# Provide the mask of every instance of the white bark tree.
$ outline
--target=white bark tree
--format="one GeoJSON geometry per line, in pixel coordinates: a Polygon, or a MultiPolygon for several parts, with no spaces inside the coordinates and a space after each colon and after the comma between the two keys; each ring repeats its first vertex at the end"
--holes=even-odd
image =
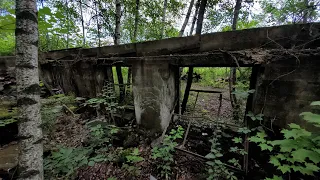
{"type": "Polygon", "coordinates": [[[43,180],[43,161],[42,157],[43,153],[42,135],[40,111],[40,93],[38,67],[38,21],[36,0],[16,0],[16,28],[15,32],[16,36],[16,70],[17,92],[18,119],[19,139],[19,150],[20,150],[18,166],[19,174],[19,179],[28,180],[43,180]]]}
{"type": "MultiPolygon", "coordinates": [[[[115,45],[119,45],[120,43],[120,38],[121,34],[120,32],[121,14],[121,4],[120,0],[115,0],[116,8],[115,20],[116,20],[115,30],[114,37],[114,43],[115,45]]],[[[122,70],[121,66],[116,66],[117,78],[118,76],[119,90],[120,91],[119,94],[120,94],[119,101],[120,103],[124,101],[125,95],[125,88],[123,80],[122,70]]]]}
{"type": "Polygon", "coordinates": [[[179,37],[182,37],[186,27],[189,20],[190,15],[192,10],[192,8],[194,4],[194,0],[191,0],[189,6],[186,17],[179,33],[179,37]]]}
{"type": "Polygon", "coordinates": [[[166,16],[167,4],[167,0],[164,0],[164,4],[162,18],[162,25],[160,34],[161,38],[161,40],[164,36],[165,30],[166,16]]]}

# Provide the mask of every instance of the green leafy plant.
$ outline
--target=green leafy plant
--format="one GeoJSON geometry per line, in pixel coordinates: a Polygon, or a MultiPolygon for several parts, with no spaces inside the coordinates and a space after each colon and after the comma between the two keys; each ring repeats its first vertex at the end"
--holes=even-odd
{"type": "Polygon", "coordinates": [[[122,168],[126,170],[131,176],[136,176],[140,175],[141,169],[140,171],[140,167],[138,167],[137,168],[136,163],[140,162],[144,160],[144,158],[140,157],[138,148],[135,148],[129,155],[125,156],[126,161],[122,166],[122,168]]]}
{"type": "MultiPolygon", "coordinates": [[[[283,174],[295,172],[299,172],[304,175],[312,175],[320,170],[319,164],[320,162],[320,137],[318,133],[308,131],[297,124],[291,123],[289,125],[289,129],[284,129],[280,132],[283,134],[284,139],[278,140],[268,140],[265,131],[258,132],[255,136],[249,138],[250,141],[255,143],[260,146],[261,150],[267,150],[275,154],[271,156],[269,162],[276,167],[283,174]]],[[[320,115],[312,112],[304,112],[299,115],[306,121],[316,127],[320,127],[320,115]]],[[[315,102],[311,103],[311,106],[320,106],[320,100],[315,102]]],[[[274,178],[281,178],[278,176],[274,176],[274,178]]]]}
{"type": "Polygon", "coordinates": [[[171,167],[174,161],[173,156],[174,151],[175,153],[175,147],[179,144],[174,140],[181,139],[184,133],[184,129],[180,126],[178,126],[177,130],[173,129],[171,130],[170,135],[166,135],[161,146],[153,148],[152,151],[152,158],[156,160],[158,160],[157,163],[157,168],[160,172],[160,176],[166,179],[168,179],[171,174],[171,167]]]}
{"type": "Polygon", "coordinates": [[[101,124],[98,124],[94,126],[90,126],[90,146],[95,147],[93,148],[102,147],[105,149],[106,149],[110,146],[112,146],[112,141],[115,137],[113,136],[120,130],[115,126],[105,126],[101,124]]]}
{"type": "Polygon", "coordinates": [[[103,87],[101,95],[95,98],[92,98],[88,100],[83,104],[94,108],[95,108],[97,113],[98,118],[101,118],[102,114],[105,113],[109,116],[109,117],[114,123],[114,113],[116,113],[117,109],[121,108],[116,101],[116,98],[112,83],[107,83],[106,86],[103,87]]]}
{"type": "Polygon", "coordinates": [[[50,156],[45,159],[44,167],[46,172],[46,176],[51,177],[59,177],[63,176],[68,177],[72,177],[77,169],[85,165],[94,166],[96,162],[111,161],[113,158],[112,154],[108,154],[109,147],[113,145],[111,143],[113,136],[118,130],[116,127],[112,126],[105,127],[100,124],[89,128],[90,130],[90,139],[88,147],[69,148],[71,147],[60,147],[58,151],[52,152],[50,156]]]}
{"type": "Polygon", "coordinates": [[[74,148],[62,147],[56,152],[52,152],[50,156],[44,159],[44,165],[45,175],[49,177],[73,177],[76,170],[84,165],[86,165],[93,166],[96,162],[100,162],[108,160],[106,159],[108,158],[102,155],[98,155],[90,158],[90,154],[93,152],[93,148],[74,148]]]}
{"type": "MultiPolygon", "coordinates": [[[[208,170],[208,175],[207,180],[212,180],[224,178],[234,180],[238,179],[237,178],[233,172],[229,171],[229,170],[226,166],[226,164],[222,162],[221,158],[223,157],[222,149],[219,140],[222,136],[221,126],[217,125],[213,134],[213,138],[210,140],[211,144],[211,146],[210,153],[205,156],[208,160],[206,163],[208,165],[207,172],[208,170]]],[[[239,164],[237,160],[235,159],[230,159],[229,161],[230,163],[238,165],[239,164]]],[[[234,140],[239,142],[239,139],[234,140]]]]}
{"type": "Polygon", "coordinates": [[[11,124],[15,122],[17,122],[17,120],[13,118],[8,119],[0,120],[0,127],[3,127],[9,124],[11,124]]]}

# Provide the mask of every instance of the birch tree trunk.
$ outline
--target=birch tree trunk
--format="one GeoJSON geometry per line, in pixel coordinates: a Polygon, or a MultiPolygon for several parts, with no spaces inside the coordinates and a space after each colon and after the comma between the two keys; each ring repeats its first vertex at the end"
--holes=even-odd
{"type": "Polygon", "coordinates": [[[184,33],[186,26],[189,20],[190,15],[192,10],[192,8],[194,4],[194,0],[191,0],[190,4],[189,5],[188,11],[187,12],[186,17],[179,33],[179,36],[182,37],[184,33]]]}
{"type": "MultiPolygon", "coordinates": [[[[116,23],[114,39],[114,43],[115,45],[119,45],[120,43],[120,28],[121,10],[121,5],[120,0],[116,0],[115,3],[116,1],[116,23]]],[[[120,94],[119,101],[120,103],[124,101],[125,97],[125,87],[124,85],[122,71],[121,66],[116,66],[116,70],[118,79],[119,87],[119,96],[120,94]]]]}
{"type": "Polygon", "coordinates": [[[16,28],[15,32],[16,38],[16,70],[17,92],[18,119],[19,139],[19,160],[18,164],[19,180],[43,180],[43,161],[42,157],[43,153],[42,135],[40,111],[40,93],[38,67],[38,21],[36,0],[16,0],[16,28]]]}
{"type": "MultiPolygon", "coordinates": [[[[188,76],[185,92],[183,100],[181,107],[181,111],[183,114],[186,109],[186,106],[187,104],[190,91],[192,83],[193,75],[193,67],[189,67],[188,76]]],[[[198,20],[197,21],[196,35],[201,35],[203,21],[204,17],[205,9],[207,4],[207,0],[201,0],[201,2],[199,8],[198,20]]]]}
{"type": "Polygon", "coordinates": [[[101,47],[100,30],[99,19],[98,8],[96,0],[94,3],[95,4],[96,18],[97,28],[98,42],[98,47],[101,47]]]}
{"type": "Polygon", "coordinates": [[[83,38],[83,47],[85,47],[86,39],[85,33],[85,29],[83,15],[82,4],[82,0],[79,0],[80,11],[81,19],[82,28],[83,38]]]}
{"type": "Polygon", "coordinates": [[[67,31],[68,31],[66,35],[67,39],[66,45],[66,49],[70,48],[69,47],[69,33],[70,29],[69,20],[69,11],[68,4],[68,0],[66,0],[65,4],[66,8],[66,16],[67,14],[66,20],[67,24],[66,22],[67,27],[67,31]]]}
{"type": "Polygon", "coordinates": [[[194,28],[194,26],[196,22],[199,8],[200,2],[200,0],[197,0],[196,6],[195,9],[196,7],[195,12],[192,22],[192,25],[190,31],[190,35],[192,35],[194,28]]]}
{"type": "Polygon", "coordinates": [[[167,0],[164,0],[164,4],[162,18],[162,25],[160,35],[161,38],[159,39],[162,39],[164,35],[165,28],[166,16],[167,2],[167,0]]]}

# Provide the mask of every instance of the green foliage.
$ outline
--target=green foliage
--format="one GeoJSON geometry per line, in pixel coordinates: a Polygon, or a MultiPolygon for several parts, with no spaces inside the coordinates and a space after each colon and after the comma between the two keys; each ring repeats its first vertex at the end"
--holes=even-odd
{"type": "Polygon", "coordinates": [[[139,156],[139,152],[138,148],[135,148],[129,155],[125,156],[126,161],[122,166],[122,168],[126,170],[131,176],[136,176],[140,175],[141,169],[140,171],[140,167],[139,167],[135,164],[144,160],[145,159],[139,156]]]}
{"type": "Polygon", "coordinates": [[[63,106],[61,105],[71,105],[75,103],[76,101],[74,95],[71,95],[67,96],[63,94],[57,94],[41,100],[41,110],[40,110],[42,122],[42,128],[44,131],[45,132],[51,133],[53,131],[55,122],[58,117],[63,115],[63,106]]]}
{"type": "Polygon", "coordinates": [[[117,102],[116,101],[116,97],[114,91],[113,86],[111,83],[107,83],[107,85],[103,87],[101,95],[95,98],[92,98],[88,100],[84,103],[84,106],[88,106],[96,108],[97,114],[99,116],[103,113],[108,113],[106,114],[110,117],[108,118],[114,121],[114,119],[113,114],[116,113],[117,109],[122,109],[122,106],[119,106],[117,102]]]}
{"type": "Polygon", "coordinates": [[[93,150],[92,148],[74,148],[62,147],[56,152],[52,152],[50,156],[46,158],[45,157],[44,165],[45,175],[49,177],[72,177],[77,169],[85,165],[93,166],[96,162],[100,162],[108,160],[107,159],[107,157],[103,155],[97,155],[93,157],[90,158],[90,154],[92,154],[93,150]]]}
{"type": "Polygon", "coordinates": [[[263,119],[263,117],[264,115],[260,113],[261,114],[256,114],[256,115],[252,113],[254,112],[249,111],[246,116],[250,117],[252,119],[250,120],[257,121],[255,120],[262,121],[263,119]]]}
{"type": "Polygon", "coordinates": [[[119,129],[115,126],[109,125],[111,126],[103,126],[102,124],[98,124],[95,126],[90,127],[90,145],[94,147],[102,147],[106,149],[106,151],[109,146],[112,146],[112,141],[115,137],[113,136],[118,133],[119,129]]]}
{"type": "Polygon", "coordinates": [[[3,127],[9,124],[11,124],[15,122],[17,122],[17,120],[13,118],[8,119],[0,120],[0,127],[3,127]]]}
{"type": "MultiPolygon", "coordinates": [[[[275,155],[271,156],[269,162],[276,167],[283,174],[294,172],[299,172],[304,175],[312,175],[320,170],[319,164],[320,162],[320,139],[318,133],[311,132],[303,128],[296,124],[293,123],[289,124],[289,129],[284,129],[280,132],[283,134],[284,139],[278,140],[267,140],[267,135],[263,131],[258,133],[254,136],[249,138],[250,141],[255,143],[260,146],[261,150],[265,150],[272,151],[275,155]]],[[[305,121],[317,127],[320,127],[320,115],[310,112],[304,112],[300,114],[305,121]]],[[[314,102],[310,105],[318,106],[320,102],[314,102]]],[[[275,176],[274,175],[274,179],[279,177],[275,176]]]]}
{"type": "Polygon", "coordinates": [[[178,145],[176,141],[177,139],[181,139],[184,133],[184,129],[180,126],[178,126],[177,130],[173,129],[171,130],[170,135],[166,135],[161,146],[153,148],[152,151],[152,157],[153,159],[158,160],[157,163],[157,168],[160,172],[160,176],[163,178],[168,179],[170,176],[172,172],[171,167],[174,161],[173,157],[173,153],[176,152],[174,148],[178,145]]]}
{"type": "Polygon", "coordinates": [[[317,11],[317,7],[315,1],[311,1],[291,0],[264,0],[261,2],[261,6],[263,11],[263,18],[264,16],[266,22],[269,23],[273,23],[273,25],[278,24],[289,24],[303,22],[303,20],[306,13],[307,15],[307,21],[312,21],[316,19],[319,15],[319,11],[317,11]],[[308,1],[308,4],[304,3],[308,1]]]}
{"type": "MultiPolygon", "coordinates": [[[[222,136],[221,126],[217,125],[214,132],[213,137],[210,141],[211,142],[211,146],[210,153],[205,156],[208,160],[206,163],[208,166],[207,170],[208,174],[207,180],[223,179],[227,179],[236,180],[237,178],[234,174],[234,173],[230,171],[222,161],[223,154],[222,151],[221,145],[219,141],[219,140],[222,136]]],[[[234,159],[231,159],[227,161],[238,166],[239,164],[238,160],[234,159]]],[[[238,147],[231,147],[229,151],[234,152],[238,151],[238,147]]],[[[241,142],[243,140],[240,138],[234,138],[233,141],[237,143],[241,142]]]]}
{"type": "Polygon", "coordinates": [[[72,148],[68,147],[60,147],[57,152],[52,152],[50,156],[45,159],[44,167],[45,169],[45,175],[49,177],[72,177],[77,169],[85,165],[94,166],[96,162],[110,161],[113,159],[111,155],[105,155],[108,151],[110,146],[112,146],[111,141],[114,137],[112,136],[119,130],[115,127],[111,127],[105,128],[100,125],[98,125],[90,128],[90,139],[89,146],[85,147],[72,148]]]}

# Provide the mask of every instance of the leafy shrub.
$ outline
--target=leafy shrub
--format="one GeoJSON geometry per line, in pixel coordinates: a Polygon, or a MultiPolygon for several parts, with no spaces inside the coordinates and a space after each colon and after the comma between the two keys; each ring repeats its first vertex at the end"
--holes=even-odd
{"type": "Polygon", "coordinates": [[[107,156],[101,155],[97,155],[93,157],[90,157],[91,153],[92,155],[93,149],[91,148],[74,148],[62,147],[56,152],[52,152],[50,156],[47,158],[45,158],[44,165],[45,172],[46,176],[51,177],[72,177],[77,169],[85,165],[93,166],[96,162],[100,162],[108,160],[107,156]]]}
{"type": "Polygon", "coordinates": [[[126,170],[131,176],[135,176],[140,175],[141,169],[140,171],[140,167],[138,167],[137,168],[136,163],[140,162],[144,160],[144,158],[140,157],[139,154],[139,150],[136,148],[135,148],[132,153],[128,154],[130,155],[125,156],[126,160],[126,161],[122,166],[122,168],[126,170]]]}
{"type": "MultiPolygon", "coordinates": [[[[222,179],[227,179],[236,180],[237,178],[234,174],[233,172],[229,171],[229,170],[226,166],[226,164],[222,162],[223,153],[222,152],[221,144],[218,140],[222,137],[221,133],[222,133],[220,125],[217,125],[214,132],[213,137],[210,141],[211,142],[211,146],[210,153],[205,156],[208,160],[206,163],[208,165],[207,172],[208,170],[208,175],[207,179],[209,180],[222,179]]],[[[230,159],[228,162],[233,164],[237,166],[239,165],[238,161],[235,159],[230,159]]],[[[232,148],[236,148],[231,146],[230,151],[232,151],[232,148]]]]}
{"type": "MultiPolygon", "coordinates": [[[[284,129],[280,132],[283,134],[284,139],[278,140],[268,140],[265,131],[258,132],[255,136],[249,138],[250,141],[255,143],[260,146],[261,150],[267,150],[275,154],[271,156],[269,162],[276,167],[283,174],[295,172],[298,172],[304,175],[309,175],[313,176],[316,171],[317,173],[320,169],[319,165],[320,161],[320,138],[319,134],[315,132],[311,132],[303,128],[296,124],[293,123],[289,124],[289,129],[284,129]]],[[[299,115],[307,122],[312,124],[316,127],[320,127],[320,114],[316,114],[311,112],[304,112],[299,115]]],[[[320,100],[315,102],[311,103],[312,106],[320,106],[320,100]]],[[[274,175],[273,179],[282,179],[282,177],[274,175]]]]}
{"type": "Polygon", "coordinates": [[[165,178],[168,179],[171,174],[171,168],[172,164],[174,161],[173,157],[173,153],[175,152],[174,148],[178,145],[176,141],[174,140],[181,139],[184,133],[184,129],[180,126],[178,126],[177,130],[173,129],[171,130],[170,135],[166,135],[161,146],[153,148],[152,151],[152,158],[159,161],[157,163],[157,168],[160,172],[160,176],[165,178]]]}
{"type": "Polygon", "coordinates": [[[77,147],[79,148],[62,147],[56,152],[52,152],[50,156],[45,159],[44,167],[46,172],[46,176],[51,177],[60,177],[64,176],[68,177],[72,177],[77,169],[85,165],[93,166],[97,162],[110,161],[113,159],[112,156],[107,156],[108,151],[108,147],[112,146],[111,142],[113,134],[117,132],[117,128],[113,127],[109,128],[104,128],[99,124],[90,128],[90,143],[88,147],[77,147]]]}

